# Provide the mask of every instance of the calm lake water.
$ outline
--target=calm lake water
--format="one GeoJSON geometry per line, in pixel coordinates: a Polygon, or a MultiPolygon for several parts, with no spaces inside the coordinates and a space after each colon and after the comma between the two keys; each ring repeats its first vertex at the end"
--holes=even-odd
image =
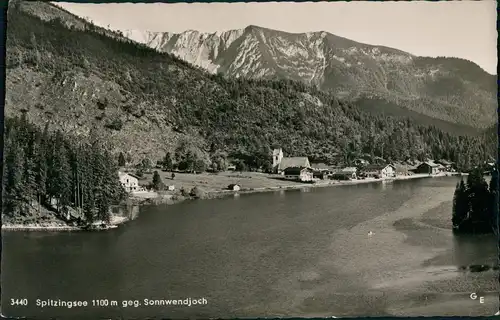
{"type": "Polygon", "coordinates": [[[498,309],[498,271],[470,272],[459,268],[477,264],[496,265],[498,256],[495,236],[454,237],[450,231],[451,201],[457,178],[447,177],[323,188],[305,190],[244,195],[223,199],[187,202],[169,206],[143,207],[138,219],[112,231],[88,233],[3,232],[2,283],[2,314],[8,316],[94,318],[111,317],[142,318],[155,316],[169,318],[203,317],[340,316],[386,315],[405,316],[432,315],[493,315],[498,309]],[[187,299],[206,298],[207,304],[192,306],[144,306],[144,299],[187,299]],[[86,300],[91,306],[74,308],[40,307],[36,305],[36,299],[86,300]],[[92,306],[92,299],[116,300],[119,305],[104,307],[92,306]],[[10,306],[10,298],[28,300],[28,306],[10,306]],[[141,306],[123,307],[123,300],[139,300],[141,306]],[[476,301],[469,298],[472,292],[478,293],[476,301]]]}

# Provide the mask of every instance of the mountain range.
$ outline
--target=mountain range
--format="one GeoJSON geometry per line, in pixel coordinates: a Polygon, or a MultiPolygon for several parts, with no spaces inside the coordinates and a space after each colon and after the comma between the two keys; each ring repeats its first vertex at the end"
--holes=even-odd
{"type": "Polygon", "coordinates": [[[392,48],[360,43],[325,32],[289,33],[251,25],[243,29],[212,33],[203,33],[192,30],[180,33],[158,32],[149,32],[130,30],[124,32],[124,36],[160,51],[170,53],[211,73],[220,73],[229,77],[260,79],[287,79],[300,81],[334,93],[339,97],[355,102],[360,101],[359,105],[371,112],[385,112],[413,116],[429,122],[443,121],[478,128],[487,128],[497,121],[496,76],[487,73],[474,63],[463,59],[440,57],[436,58],[420,57],[392,48]]]}
{"type": "MultiPolygon", "coordinates": [[[[209,72],[170,53],[130,40],[126,34],[100,28],[49,3],[16,0],[10,3],[7,30],[5,115],[9,117],[25,114],[30,122],[41,128],[48,124],[51,130],[61,130],[63,134],[81,140],[93,135],[105,141],[113,153],[123,153],[136,162],[146,157],[157,160],[181,145],[188,146],[196,156],[208,163],[211,154],[218,150],[234,157],[249,157],[260,155],[261,159],[267,159],[271,146],[281,146],[289,156],[307,155],[314,159],[334,159],[338,154],[348,157],[356,154],[367,153],[394,159],[431,156],[435,158],[459,159],[463,162],[475,161],[495,152],[495,146],[485,143],[485,135],[467,136],[466,128],[477,130],[460,122],[460,113],[450,113],[453,122],[413,110],[389,91],[388,96],[368,95],[362,86],[352,86],[361,93],[357,96],[343,95],[340,90],[285,77],[230,76],[219,71],[209,72]]],[[[465,119],[480,113],[475,128],[484,128],[488,123],[478,107],[489,94],[486,90],[478,89],[476,103],[463,111],[465,119]]],[[[487,136],[496,139],[492,125],[487,136]]],[[[478,70],[477,78],[483,80],[484,72],[478,70]]],[[[429,106],[443,107],[429,99],[429,106]]],[[[462,60],[458,65],[475,66],[462,60]]],[[[255,32],[256,26],[242,32],[255,32]]],[[[318,41],[324,41],[323,35],[317,34],[318,41]]],[[[458,96],[465,92],[449,91],[458,96]]],[[[479,81],[471,86],[480,89],[479,81]]],[[[366,73],[367,78],[375,77],[366,73]]]]}

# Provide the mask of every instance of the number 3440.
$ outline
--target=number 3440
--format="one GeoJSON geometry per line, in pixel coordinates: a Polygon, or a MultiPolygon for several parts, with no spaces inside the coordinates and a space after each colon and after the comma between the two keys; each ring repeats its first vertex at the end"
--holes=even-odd
{"type": "Polygon", "coordinates": [[[11,299],[11,303],[10,303],[11,305],[20,306],[27,306],[28,304],[28,300],[26,299],[11,299]]]}

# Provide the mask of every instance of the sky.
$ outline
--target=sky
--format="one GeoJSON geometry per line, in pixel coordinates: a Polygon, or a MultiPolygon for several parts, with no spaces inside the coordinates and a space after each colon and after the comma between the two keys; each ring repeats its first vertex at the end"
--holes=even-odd
{"type": "Polygon", "coordinates": [[[121,3],[105,4],[55,3],[59,6],[81,17],[91,19],[95,24],[115,30],[132,30],[170,32],[176,33],[191,30],[211,32],[241,29],[249,25],[254,25],[294,33],[314,31],[324,31],[359,42],[396,48],[416,55],[434,57],[438,56],[457,57],[471,60],[491,74],[496,74],[497,58],[496,3],[492,0],[480,1],[445,1],[435,2],[423,1],[381,2],[323,2],[295,3],[291,2],[245,3],[189,3],[167,4],[163,3],[143,4],[121,3]]]}

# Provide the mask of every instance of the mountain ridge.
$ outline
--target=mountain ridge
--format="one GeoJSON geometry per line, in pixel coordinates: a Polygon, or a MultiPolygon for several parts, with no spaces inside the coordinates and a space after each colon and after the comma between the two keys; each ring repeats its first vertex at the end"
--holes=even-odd
{"type": "Polygon", "coordinates": [[[496,114],[496,76],[488,73],[476,64],[465,59],[446,57],[419,57],[398,49],[361,43],[323,31],[300,33],[289,33],[251,25],[242,29],[221,32],[205,33],[192,30],[180,33],[159,32],[145,33],[135,31],[135,35],[130,31],[124,35],[159,51],[170,53],[211,73],[220,73],[228,76],[261,79],[284,78],[312,84],[352,101],[369,98],[383,99],[409,110],[438,119],[484,129],[492,125],[496,114]]]}
{"type": "Polygon", "coordinates": [[[218,151],[254,164],[258,161],[268,161],[271,146],[279,145],[291,156],[307,155],[316,160],[332,160],[341,155],[346,159],[364,153],[381,155],[386,158],[399,159],[409,156],[453,159],[464,164],[470,159],[477,162],[486,156],[484,137],[450,135],[432,126],[420,126],[411,119],[388,117],[382,114],[370,115],[350,102],[340,99],[334,94],[300,82],[283,79],[266,80],[223,77],[219,74],[211,74],[168,53],[162,53],[127,39],[110,36],[91,26],[71,28],[61,19],[45,20],[19,9],[9,7],[8,18],[6,64],[7,73],[5,109],[6,118],[26,114],[29,121],[42,128],[49,122],[52,129],[60,129],[65,134],[83,138],[93,134],[109,144],[111,152],[125,154],[135,162],[145,158],[159,160],[168,152],[175,154],[179,145],[187,146],[200,159],[209,164],[211,155],[218,151]]]}

